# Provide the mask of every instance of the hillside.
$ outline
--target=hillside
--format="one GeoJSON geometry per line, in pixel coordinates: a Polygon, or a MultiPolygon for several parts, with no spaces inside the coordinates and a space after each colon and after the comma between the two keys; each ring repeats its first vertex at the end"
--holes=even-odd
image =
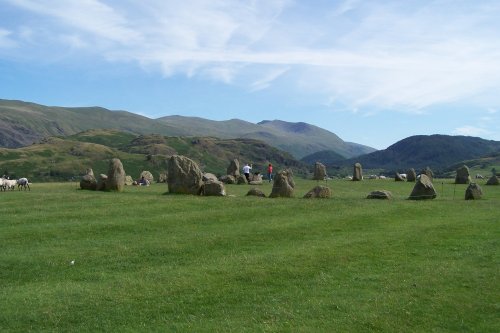
{"type": "Polygon", "coordinates": [[[166,161],[169,155],[178,154],[185,155],[196,161],[204,171],[220,175],[224,174],[231,159],[238,158],[242,163],[247,162],[253,163],[255,171],[264,171],[267,164],[271,161],[277,169],[287,167],[293,168],[298,174],[307,172],[307,166],[296,160],[289,154],[259,141],[248,139],[219,139],[207,137],[170,137],[158,135],[133,135],[129,133],[112,130],[91,130],[66,137],[50,137],[30,146],[14,149],[0,148],[0,170],[5,174],[15,178],[23,176],[38,181],[78,179],[88,167],[93,167],[95,174],[106,173],[108,160],[114,157],[120,158],[127,173],[133,177],[137,177],[142,170],[150,170],[156,177],[167,168],[166,161]]]}
{"type": "Polygon", "coordinates": [[[356,162],[360,162],[364,168],[372,169],[399,170],[405,170],[412,167],[416,169],[424,168],[427,166],[436,171],[443,170],[450,166],[465,161],[482,157],[496,152],[500,152],[500,141],[485,140],[478,137],[438,135],[419,135],[406,138],[392,145],[386,149],[343,161],[340,164],[344,166],[349,166],[356,162]]]}
{"type": "Polygon", "coordinates": [[[260,140],[265,142],[282,150],[289,152],[297,158],[301,158],[313,152],[324,150],[331,150],[345,157],[353,157],[375,151],[373,148],[354,143],[346,142],[333,133],[319,127],[302,122],[294,123],[279,120],[267,121],[262,121],[256,124],[236,119],[225,121],[219,121],[207,120],[202,118],[177,116],[168,116],[157,119],[186,132],[196,133],[202,136],[212,136],[222,138],[244,138],[260,140]]]}
{"type": "Polygon", "coordinates": [[[331,150],[325,150],[323,151],[316,152],[314,153],[306,156],[301,159],[302,162],[309,164],[313,164],[316,162],[320,162],[324,164],[325,165],[333,165],[337,164],[342,161],[346,160],[346,158],[339,154],[331,150]]]}
{"type": "Polygon", "coordinates": [[[263,141],[272,146],[291,153],[296,159],[316,151],[325,150],[333,150],[345,157],[353,157],[374,151],[373,148],[343,141],[335,134],[315,126],[304,123],[290,123],[282,121],[266,121],[256,124],[236,119],[224,121],[215,121],[195,117],[169,116],[156,119],[152,119],[125,111],[112,111],[99,107],[85,107],[75,108],[46,106],[26,102],[0,99],[0,147],[16,148],[30,145],[46,137],[55,136],[66,136],[92,129],[112,129],[137,135],[154,133],[167,136],[208,136],[223,139],[254,139],[263,141]]]}

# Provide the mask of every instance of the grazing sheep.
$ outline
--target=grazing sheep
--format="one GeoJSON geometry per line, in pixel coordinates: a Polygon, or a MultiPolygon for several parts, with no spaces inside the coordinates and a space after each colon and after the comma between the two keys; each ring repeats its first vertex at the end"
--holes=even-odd
{"type": "Polygon", "coordinates": [[[0,178],[0,191],[5,191],[4,178],[0,178]]]}
{"type": "Polygon", "coordinates": [[[25,191],[27,187],[30,192],[30,188],[28,179],[23,177],[17,180],[18,190],[21,190],[21,188],[24,188],[25,191]]]}
{"type": "Polygon", "coordinates": [[[14,190],[17,183],[17,181],[16,180],[12,180],[3,178],[3,189],[5,190],[9,189],[10,190],[14,190]]]}

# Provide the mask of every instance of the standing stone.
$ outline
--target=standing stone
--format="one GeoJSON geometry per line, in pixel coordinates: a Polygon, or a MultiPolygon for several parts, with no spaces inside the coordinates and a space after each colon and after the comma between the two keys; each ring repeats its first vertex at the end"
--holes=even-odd
{"type": "Polygon", "coordinates": [[[238,159],[233,159],[227,168],[227,175],[231,175],[235,177],[236,178],[240,175],[239,168],[240,170],[240,165],[238,159]]]}
{"type": "Polygon", "coordinates": [[[92,168],[88,168],[87,170],[86,168],[86,175],[89,175],[95,178],[94,173],[92,168]]]}
{"type": "Polygon", "coordinates": [[[437,195],[432,183],[431,179],[425,174],[421,174],[414,187],[408,199],[413,200],[419,200],[434,199],[437,195]]]}
{"type": "Polygon", "coordinates": [[[332,194],[330,187],[320,185],[315,187],[308,192],[304,195],[304,198],[331,198],[332,194]]]}
{"type": "Polygon", "coordinates": [[[97,181],[97,185],[96,190],[98,191],[102,191],[106,190],[106,185],[108,177],[108,176],[104,174],[100,174],[100,175],[97,181]]]}
{"type": "Polygon", "coordinates": [[[270,198],[283,197],[294,197],[294,190],[295,184],[293,180],[293,175],[291,170],[281,170],[275,177],[273,185],[272,192],[269,196],[270,198]]]}
{"type": "Polygon", "coordinates": [[[391,192],[386,190],[375,190],[377,191],[372,191],[367,197],[367,199],[384,199],[389,200],[393,198],[393,196],[391,192]]]}
{"type": "Polygon", "coordinates": [[[263,183],[263,179],[261,174],[253,174],[249,183],[251,185],[262,185],[263,183]]]}
{"type": "Polygon", "coordinates": [[[166,183],[167,181],[167,174],[165,173],[159,173],[158,182],[159,183],[166,183]]]}
{"type": "Polygon", "coordinates": [[[244,175],[240,175],[236,177],[236,183],[239,185],[247,184],[248,183],[246,177],[244,175]]]}
{"type": "Polygon", "coordinates": [[[352,180],[355,181],[359,181],[363,180],[362,167],[360,163],[355,163],[353,169],[353,176],[352,180]]]}
{"type": "Polygon", "coordinates": [[[189,194],[198,195],[202,185],[202,174],[198,165],[192,160],[187,157],[179,155],[174,155],[170,157],[168,164],[168,176],[167,180],[169,191],[170,193],[189,194]]]}
{"type": "Polygon", "coordinates": [[[425,174],[430,180],[432,183],[434,175],[432,170],[428,167],[427,167],[421,171],[421,174],[425,174]]]}
{"type": "Polygon", "coordinates": [[[80,188],[86,190],[96,190],[97,186],[97,181],[95,177],[94,176],[92,169],[87,169],[87,174],[83,176],[80,182],[80,188]],[[88,171],[90,170],[90,174],[88,171]]]}
{"type": "Polygon", "coordinates": [[[154,179],[154,177],[151,172],[147,171],[142,171],[139,177],[139,181],[143,177],[151,184],[153,183],[154,179]]]}
{"type": "Polygon", "coordinates": [[[129,186],[133,185],[133,181],[134,182],[131,176],[129,175],[128,174],[125,178],[125,185],[129,186]]]}
{"type": "Polygon", "coordinates": [[[416,172],[414,168],[410,168],[407,172],[407,181],[410,182],[415,182],[416,180],[416,172]]]}
{"type": "Polygon", "coordinates": [[[210,173],[204,173],[202,176],[202,180],[205,182],[210,180],[213,181],[218,181],[217,177],[214,174],[210,173]]]}
{"type": "Polygon", "coordinates": [[[125,184],[125,180],[126,174],[121,161],[117,158],[113,158],[109,163],[106,186],[106,190],[113,191],[122,192],[124,188],[125,184]]]}
{"type": "Polygon", "coordinates": [[[495,175],[494,175],[487,181],[486,185],[499,185],[500,182],[499,181],[498,177],[495,175]]]}
{"type": "Polygon", "coordinates": [[[221,181],[226,184],[236,184],[236,180],[234,176],[230,175],[224,175],[220,177],[219,176],[219,181],[221,181]]]}
{"type": "Polygon", "coordinates": [[[405,180],[401,175],[400,173],[396,172],[395,177],[395,181],[400,181],[404,182],[405,180]]]}
{"type": "Polygon", "coordinates": [[[326,169],[325,165],[319,162],[316,162],[315,165],[314,169],[314,173],[313,180],[324,180],[326,177],[327,176],[326,169]]]}
{"type": "Polygon", "coordinates": [[[202,184],[200,194],[206,196],[226,196],[226,192],[225,190],[224,183],[221,182],[217,180],[210,179],[205,182],[202,184]]]}
{"type": "Polygon", "coordinates": [[[456,173],[455,184],[468,184],[472,181],[471,180],[469,169],[466,165],[463,165],[463,166],[458,169],[457,169],[456,173]]]}
{"type": "Polygon", "coordinates": [[[476,200],[481,199],[482,195],[483,195],[481,187],[478,184],[474,183],[470,183],[465,192],[465,200],[476,200]]]}

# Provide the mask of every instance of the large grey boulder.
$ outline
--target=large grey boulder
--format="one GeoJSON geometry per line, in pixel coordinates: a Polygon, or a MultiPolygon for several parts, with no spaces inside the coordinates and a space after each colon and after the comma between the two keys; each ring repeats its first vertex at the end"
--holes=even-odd
{"type": "Polygon", "coordinates": [[[389,200],[393,198],[393,196],[391,192],[386,190],[375,190],[377,191],[372,191],[367,197],[367,199],[382,199],[389,200]]]}
{"type": "Polygon", "coordinates": [[[432,199],[436,198],[437,194],[432,183],[431,179],[425,174],[421,174],[414,187],[408,199],[413,200],[421,200],[432,199]]]}
{"type": "Polygon", "coordinates": [[[226,184],[236,184],[236,180],[234,176],[230,175],[224,175],[220,177],[219,178],[218,180],[226,184]]]}
{"type": "Polygon", "coordinates": [[[482,198],[483,193],[481,187],[476,183],[470,183],[465,192],[465,200],[477,200],[482,198]]]}
{"type": "Polygon", "coordinates": [[[87,173],[87,174],[83,176],[80,182],[80,188],[84,190],[96,190],[97,186],[97,181],[93,174],[92,169],[90,169],[91,173],[87,173]]]}
{"type": "Polygon", "coordinates": [[[263,178],[261,174],[253,174],[252,176],[251,174],[251,179],[249,183],[251,185],[262,185],[263,183],[263,178]]]}
{"type": "Polygon", "coordinates": [[[275,177],[271,194],[269,196],[270,198],[283,197],[294,197],[294,190],[295,184],[293,180],[293,174],[291,170],[281,170],[275,177]]]}
{"type": "Polygon", "coordinates": [[[244,175],[240,175],[236,177],[236,184],[241,185],[246,184],[248,183],[246,177],[244,175]]]}
{"type": "Polygon", "coordinates": [[[125,180],[126,174],[121,161],[116,158],[110,160],[108,169],[106,185],[105,188],[109,191],[115,191],[119,192],[123,191],[125,184],[125,180]]]}
{"type": "Polygon", "coordinates": [[[265,193],[261,190],[257,188],[251,188],[247,193],[246,195],[249,196],[266,197],[265,193]]]}
{"type": "Polygon", "coordinates": [[[240,174],[240,170],[239,172],[240,166],[238,159],[233,159],[227,168],[227,170],[226,174],[234,176],[236,179],[240,174]]]}
{"type": "Polygon", "coordinates": [[[210,180],[211,181],[218,181],[217,177],[214,174],[210,173],[204,173],[202,176],[202,180],[205,182],[210,180]]]}
{"type": "Polygon", "coordinates": [[[407,172],[407,178],[406,178],[408,182],[415,182],[416,180],[416,172],[414,168],[410,168],[407,172]]]}
{"type": "Polygon", "coordinates": [[[405,180],[401,175],[400,173],[396,172],[395,177],[395,181],[400,181],[404,182],[405,180]]]}
{"type": "Polygon", "coordinates": [[[151,172],[147,171],[142,171],[139,177],[139,181],[143,177],[151,184],[153,183],[154,179],[154,177],[151,172]]]}
{"type": "Polygon", "coordinates": [[[469,184],[471,181],[470,173],[469,168],[465,165],[463,165],[463,166],[457,169],[456,173],[455,184],[469,184]]]}
{"type": "Polygon", "coordinates": [[[352,180],[355,181],[359,181],[363,180],[362,167],[360,163],[355,163],[353,167],[353,176],[352,180]]]}
{"type": "Polygon", "coordinates": [[[495,175],[494,175],[487,181],[486,185],[499,185],[500,182],[499,181],[498,177],[495,175]]]}
{"type": "Polygon", "coordinates": [[[202,184],[200,194],[206,196],[226,196],[226,192],[225,190],[224,183],[217,180],[209,179],[202,184]]]}
{"type": "Polygon", "coordinates": [[[314,171],[313,180],[324,180],[327,176],[326,169],[325,165],[319,162],[316,162],[314,167],[314,171]]]}
{"type": "Polygon", "coordinates": [[[318,185],[312,189],[304,195],[304,198],[331,198],[332,194],[332,192],[330,188],[326,186],[318,185]]]}
{"type": "Polygon", "coordinates": [[[199,195],[202,184],[202,174],[198,165],[192,160],[187,157],[179,155],[174,155],[170,157],[168,164],[168,174],[167,181],[170,194],[171,193],[199,195]]]}

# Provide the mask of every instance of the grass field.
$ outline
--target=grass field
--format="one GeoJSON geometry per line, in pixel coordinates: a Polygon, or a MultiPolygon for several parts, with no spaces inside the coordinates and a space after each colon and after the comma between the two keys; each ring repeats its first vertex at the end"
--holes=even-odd
{"type": "MultiPolygon", "coordinates": [[[[407,201],[414,184],[380,180],[357,182],[338,180],[327,183],[334,193],[331,199],[301,199],[317,182],[298,179],[296,188],[297,198],[279,199],[244,197],[250,186],[227,186],[228,198],[169,195],[165,183],[147,187],[127,187],[124,193],[80,191],[75,183],[32,184],[32,192],[0,192],[0,332],[57,331],[107,331],[276,332],[500,332],[499,253],[500,186],[483,186],[484,198],[477,201],[464,201],[465,185],[453,185],[447,180],[434,182],[439,197],[431,201],[407,201]],[[393,191],[395,199],[391,201],[367,200],[366,195],[377,188],[393,191]]],[[[269,195],[272,185],[266,184],[261,187],[269,195]]]]}

